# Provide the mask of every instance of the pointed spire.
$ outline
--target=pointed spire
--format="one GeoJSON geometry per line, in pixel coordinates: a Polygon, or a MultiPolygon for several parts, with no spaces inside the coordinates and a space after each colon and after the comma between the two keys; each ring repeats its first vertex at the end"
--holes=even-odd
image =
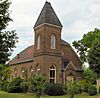
{"type": "Polygon", "coordinates": [[[57,16],[50,3],[51,2],[48,2],[46,1],[40,14],[34,26],[34,28],[39,27],[37,26],[41,25],[45,23],[57,26],[62,27],[62,25],[57,16]]]}

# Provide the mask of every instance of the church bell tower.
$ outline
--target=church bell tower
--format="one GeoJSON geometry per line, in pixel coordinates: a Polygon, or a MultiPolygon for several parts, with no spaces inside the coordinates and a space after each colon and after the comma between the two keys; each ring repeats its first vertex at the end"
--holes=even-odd
{"type": "Polygon", "coordinates": [[[49,2],[45,2],[45,3],[37,20],[34,26],[34,60],[36,68],[39,69],[39,73],[45,75],[46,75],[48,82],[52,82],[54,83],[59,82],[59,83],[61,82],[61,78],[60,78],[61,73],[58,72],[61,72],[61,55],[62,57],[61,52],[61,35],[62,25],[57,16],[50,3],[49,2]]]}

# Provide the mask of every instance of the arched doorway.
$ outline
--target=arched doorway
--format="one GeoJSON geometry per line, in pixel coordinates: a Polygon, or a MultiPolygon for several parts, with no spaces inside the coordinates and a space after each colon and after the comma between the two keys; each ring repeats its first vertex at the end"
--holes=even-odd
{"type": "Polygon", "coordinates": [[[75,71],[73,70],[67,70],[65,76],[65,83],[69,81],[74,81],[75,79],[75,71]]]}
{"type": "Polygon", "coordinates": [[[72,75],[68,75],[67,77],[66,75],[66,80],[69,81],[74,81],[74,76],[72,75]]]}

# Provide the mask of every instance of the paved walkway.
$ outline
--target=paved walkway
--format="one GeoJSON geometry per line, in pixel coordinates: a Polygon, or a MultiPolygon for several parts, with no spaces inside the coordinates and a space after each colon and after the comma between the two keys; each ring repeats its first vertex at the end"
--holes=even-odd
{"type": "Polygon", "coordinates": [[[95,98],[100,98],[100,95],[99,95],[95,98]]]}

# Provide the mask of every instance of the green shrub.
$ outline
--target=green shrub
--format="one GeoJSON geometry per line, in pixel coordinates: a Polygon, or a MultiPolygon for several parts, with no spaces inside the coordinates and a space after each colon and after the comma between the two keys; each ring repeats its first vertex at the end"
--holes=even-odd
{"type": "Polygon", "coordinates": [[[18,93],[22,92],[22,88],[18,86],[9,86],[7,90],[9,94],[10,93],[18,93]]]}
{"type": "Polygon", "coordinates": [[[92,84],[96,84],[97,75],[94,71],[89,68],[85,68],[84,72],[83,73],[84,79],[88,81],[92,84]]]}
{"type": "Polygon", "coordinates": [[[46,77],[42,75],[37,74],[36,76],[30,78],[29,81],[29,88],[32,92],[33,93],[35,94],[36,98],[40,98],[40,96],[44,94],[45,87],[46,77]]]}
{"type": "Polygon", "coordinates": [[[64,89],[62,84],[55,83],[57,84],[53,83],[55,84],[51,83],[47,83],[45,87],[45,93],[51,96],[62,95],[64,95],[64,89]]]}
{"type": "Polygon", "coordinates": [[[88,88],[90,84],[91,86],[91,83],[89,81],[85,80],[81,80],[80,83],[82,90],[82,92],[88,92],[88,88]]]}
{"type": "Polygon", "coordinates": [[[88,87],[88,91],[89,95],[91,95],[92,96],[97,94],[97,88],[95,86],[91,85],[88,87]]]}
{"type": "Polygon", "coordinates": [[[12,93],[17,93],[22,92],[22,88],[20,87],[20,83],[21,84],[23,80],[19,77],[18,78],[14,78],[8,85],[7,90],[7,92],[12,93]]]}
{"type": "Polygon", "coordinates": [[[28,88],[29,90],[28,83],[29,82],[24,81],[20,84],[20,86],[25,94],[26,92],[27,94],[28,88]]]}
{"type": "Polygon", "coordinates": [[[100,92],[100,86],[99,88],[99,94],[100,92]]]}
{"type": "Polygon", "coordinates": [[[79,81],[77,81],[73,80],[75,81],[67,81],[65,85],[66,91],[68,95],[69,93],[70,97],[70,98],[74,98],[74,96],[81,93],[82,91],[81,86],[79,81]]]}

